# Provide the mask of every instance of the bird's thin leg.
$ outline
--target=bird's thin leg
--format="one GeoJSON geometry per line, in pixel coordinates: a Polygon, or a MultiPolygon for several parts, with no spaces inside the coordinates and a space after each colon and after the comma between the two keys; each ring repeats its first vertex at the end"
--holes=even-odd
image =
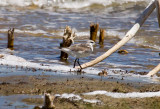
{"type": "Polygon", "coordinates": [[[74,62],[74,65],[73,67],[74,69],[78,58],[76,58],[74,62]]]}
{"type": "Polygon", "coordinates": [[[81,69],[79,70],[83,69],[82,68],[79,62],[79,57],[77,61],[77,62],[79,65],[81,69]]]}

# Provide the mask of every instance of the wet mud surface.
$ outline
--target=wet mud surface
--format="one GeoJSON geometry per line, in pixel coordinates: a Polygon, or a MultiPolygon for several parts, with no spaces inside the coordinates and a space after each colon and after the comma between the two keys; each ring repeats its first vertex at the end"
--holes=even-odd
{"type": "MultiPolygon", "coordinates": [[[[86,108],[89,109],[91,108],[96,109],[100,108],[109,109],[114,109],[118,106],[121,109],[137,108],[140,109],[152,109],[150,108],[158,109],[160,105],[160,101],[159,97],[143,98],[114,98],[102,95],[98,95],[90,96],[81,95],[82,93],[89,92],[97,90],[103,90],[111,92],[120,92],[124,93],[133,92],[153,92],[160,91],[160,85],[158,84],[147,83],[147,84],[135,82],[136,83],[121,83],[117,81],[98,80],[98,79],[93,78],[89,77],[79,76],[75,78],[70,78],[58,76],[43,75],[25,76],[21,76],[16,76],[0,77],[0,92],[1,96],[25,94],[23,95],[42,95],[45,93],[50,93],[51,95],[67,93],[71,93],[79,95],[86,99],[97,99],[103,102],[99,104],[97,103],[87,103],[80,101],[74,101],[63,98],[58,98],[54,100],[54,104],[56,108],[57,109],[70,108],[75,109],[79,108],[82,109],[86,108]]],[[[26,98],[22,99],[22,103],[23,101],[29,105],[42,106],[43,104],[43,98],[36,98],[32,97],[30,98],[26,98]]]]}

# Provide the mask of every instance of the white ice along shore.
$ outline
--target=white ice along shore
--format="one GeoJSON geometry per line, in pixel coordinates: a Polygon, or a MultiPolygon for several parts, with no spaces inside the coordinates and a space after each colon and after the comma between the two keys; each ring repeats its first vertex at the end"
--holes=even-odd
{"type": "MultiPolygon", "coordinates": [[[[28,61],[25,59],[24,58],[13,55],[8,54],[9,50],[8,52],[6,48],[7,53],[4,52],[4,49],[2,53],[0,51],[0,65],[7,66],[16,67],[14,68],[19,67],[23,67],[24,69],[27,68],[25,69],[31,68],[31,69],[33,68],[38,70],[42,70],[53,71],[53,72],[55,71],[60,73],[67,74],[67,72],[73,73],[73,75],[76,70],[77,72],[77,69],[73,68],[72,64],[71,66],[69,66],[58,64],[49,64],[37,63],[28,61]]],[[[152,83],[153,82],[157,82],[153,79],[155,78],[150,78],[150,76],[143,75],[127,74],[126,75],[125,70],[119,69],[108,69],[107,72],[108,72],[108,76],[117,76],[121,75],[126,76],[139,77],[142,79],[142,77],[144,81],[148,81],[152,83]],[[122,71],[116,74],[114,72],[117,71],[122,71]]],[[[90,67],[82,70],[84,71],[84,72],[88,74],[94,75],[98,75],[98,73],[102,71],[102,69],[92,68],[94,67],[90,67]]],[[[56,60],[51,60],[54,61],[56,60]]]]}
{"type": "MultiPolygon", "coordinates": [[[[8,51],[8,49],[0,51],[0,65],[13,67],[18,68],[22,68],[22,66],[24,70],[31,69],[33,69],[47,71],[57,72],[64,75],[73,74],[78,70],[74,68],[73,67],[72,65],[68,66],[59,64],[49,64],[39,63],[31,62],[21,57],[15,56],[16,55],[11,55],[7,52],[12,52],[10,51],[8,51]]],[[[155,83],[159,82],[159,77],[152,77],[144,75],[140,75],[129,73],[125,73],[125,70],[117,69],[107,69],[108,74],[109,75],[104,78],[114,77],[118,79],[120,79],[125,76],[125,80],[129,80],[130,81],[135,80],[143,82],[151,83],[155,83]],[[115,74],[115,73],[113,72],[117,71],[120,72],[115,74]]],[[[85,72],[85,73],[91,75],[89,76],[95,75],[99,75],[97,74],[103,70],[101,69],[90,67],[88,68],[82,70],[85,72]]],[[[51,60],[54,61],[58,61],[56,60],[51,60]]],[[[15,52],[15,51],[11,51],[13,52],[15,52]]]]}
{"type": "Polygon", "coordinates": [[[101,90],[97,90],[99,91],[87,92],[89,93],[83,93],[83,95],[104,95],[109,96],[115,98],[140,98],[155,97],[160,97],[160,91],[156,92],[137,92],[125,93],[121,93],[109,92],[101,90]]]}
{"type": "MultiPolygon", "coordinates": [[[[121,93],[109,92],[102,90],[99,90],[95,91],[86,93],[82,93],[82,95],[86,96],[88,95],[92,96],[97,95],[104,95],[114,98],[140,98],[155,97],[160,97],[160,91],[156,92],[135,92],[125,93],[121,93]]],[[[72,94],[74,93],[68,94],[69,93],[66,93],[62,94],[55,94],[54,96],[56,97],[68,99],[71,101],[81,101],[89,103],[98,104],[96,103],[100,104],[104,103],[103,102],[99,100],[95,99],[90,99],[92,100],[87,99],[83,99],[80,95],[72,94]]]]}
{"type": "MultiPolygon", "coordinates": [[[[143,98],[156,97],[160,97],[160,91],[156,92],[136,92],[124,93],[110,92],[102,90],[99,90],[95,91],[86,93],[82,93],[82,95],[104,95],[109,96],[113,98],[143,98]]],[[[54,95],[62,98],[66,98],[72,100],[81,100],[82,98],[78,95],[76,95],[72,93],[70,94],[65,93],[61,95],[58,94],[54,95]]],[[[92,103],[90,102],[95,103],[100,102],[100,100],[93,100],[88,102],[92,103]]],[[[87,101],[89,100],[83,99],[83,101],[87,101]]]]}
{"type": "MultiPolygon", "coordinates": [[[[73,68],[72,66],[68,66],[56,64],[50,64],[36,63],[28,61],[23,58],[17,56],[6,54],[4,54],[0,53],[0,64],[3,65],[15,67],[31,68],[39,69],[43,70],[47,70],[58,71],[63,73],[64,72],[76,71],[78,69],[73,68]]],[[[91,73],[97,74],[101,71],[93,68],[88,68],[83,70],[87,73],[93,72],[91,73]]]]}
{"type": "Polygon", "coordinates": [[[70,94],[65,93],[61,95],[59,94],[55,94],[55,97],[65,98],[70,100],[73,101],[81,101],[89,103],[93,103],[98,104],[96,103],[101,103],[101,101],[96,99],[94,99],[90,100],[81,98],[79,95],[71,94],[70,94]]]}

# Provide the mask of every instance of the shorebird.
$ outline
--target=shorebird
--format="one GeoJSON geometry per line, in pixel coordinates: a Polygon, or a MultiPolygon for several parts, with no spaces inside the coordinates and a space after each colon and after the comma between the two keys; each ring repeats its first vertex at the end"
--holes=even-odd
{"type": "Polygon", "coordinates": [[[75,68],[76,62],[77,62],[80,67],[80,72],[82,69],[82,68],[79,62],[79,58],[86,57],[90,55],[93,51],[93,45],[95,45],[95,42],[92,40],[88,40],[86,44],[81,44],[83,43],[77,44],[75,44],[71,46],[66,48],[64,48],[60,49],[64,52],[65,52],[74,57],[76,57],[76,59],[75,59],[73,68],[75,68]]]}

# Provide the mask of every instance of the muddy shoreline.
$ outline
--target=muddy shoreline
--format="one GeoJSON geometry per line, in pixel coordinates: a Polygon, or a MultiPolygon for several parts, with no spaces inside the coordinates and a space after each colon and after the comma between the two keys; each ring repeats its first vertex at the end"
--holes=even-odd
{"type": "MultiPolygon", "coordinates": [[[[19,75],[21,76],[16,76],[0,77],[0,94],[1,96],[12,95],[21,94],[42,95],[47,92],[53,95],[55,94],[72,93],[76,94],[81,95],[81,93],[90,92],[97,90],[103,90],[111,92],[120,92],[124,93],[133,92],[155,92],[160,91],[160,86],[159,84],[147,83],[147,84],[136,82],[132,83],[113,81],[101,80],[90,77],[80,76],[75,77],[77,78],[73,78],[55,75],[29,75],[31,76],[23,75],[19,75]]],[[[80,101],[69,101],[65,99],[55,99],[54,103],[57,109],[70,108],[76,109],[77,108],[83,109],[84,108],[107,108],[105,107],[113,109],[117,107],[118,105],[120,109],[131,108],[137,108],[142,109],[145,107],[146,109],[155,108],[155,109],[159,107],[160,105],[160,101],[159,97],[143,98],[126,98],[124,99],[120,98],[118,99],[101,95],[98,95],[94,96],[82,96],[87,99],[92,99],[92,98],[100,100],[103,102],[103,105],[89,103],[85,103],[80,101]]],[[[38,99],[32,98],[28,99],[23,99],[22,101],[28,104],[36,105],[38,106],[42,106],[43,104],[43,99],[41,98],[38,99]]]]}

